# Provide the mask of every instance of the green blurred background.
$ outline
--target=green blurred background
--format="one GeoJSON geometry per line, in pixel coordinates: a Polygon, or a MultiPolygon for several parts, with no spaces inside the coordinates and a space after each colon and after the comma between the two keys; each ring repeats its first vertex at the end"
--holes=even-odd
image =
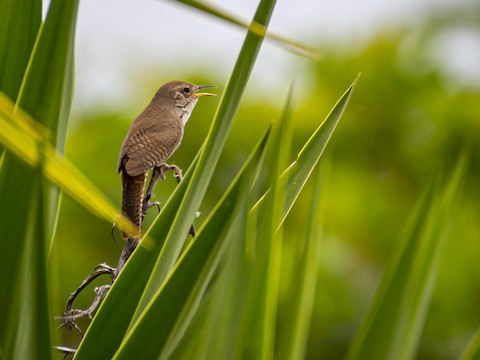
{"type": "MultiPolygon", "coordinates": [[[[196,221],[198,227],[225,190],[261,133],[279,115],[291,80],[295,81],[295,135],[293,151],[295,154],[360,71],[363,76],[327,150],[329,173],[324,195],[328,197],[321,265],[307,358],[316,359],[341,359],[370,302],[384,268],[393,254],[417,199],[432,176],[441,171],[449,172],[462,150],[471,152],[471,162],[463,196],[453,219],[448,241],[443,244],[440,267],[417,359],[450,359],[458,356],[480,324],[480,263],[477,259],[480,253],[480,142],[480,3],[463,1],[448,7],[430,7],[432,11],[415,14],[414,18],[380,28],[359,41],[354,37],[340,41],[332,37],[308,35],[308,43],[321,51],[322,59],[318,62],[290,55],[279,79],[272,79],[270,92],[268,75],[255,73],[235,121],[233,130],[211,187],[200,211],[204,214],[196,221]]],[[[130,124],[160,85],[173,78],[179,78],[199,84],[217,84],[217,94],[222,93],[229,72],[228,65],[215,63],[215,54],[208,60],[182,59],[176,64],[172,53],[162,58],[157,49],[150,54],[141,53],[128,59],[132,69],[124,75],[118,86],[127,88],[95,98],[84,96],[90,91],[95,94],[108,76],[86,84],[77,71],[77,96],[67,139],[66,156],[120,207],[121,182],[116,170],[118,151],[130,124]]],[[[115,265],[123,245],[120,234],[116,232],[117,244],[110,236],[111,225],[94,217],[68,197],[64,197],[53,250],[57,291],[55,313],[60,314],[68,296],[99,262],[115,265]]],[[[205,137],[219,99],[201,100],[188,124],[182,146],[170,160],[186,170],[205,137]]],[[[286,222],[286,238],[281,293],[288,297],[289,261],[289,242],[301,241],[309,194],[305,192],[286,222]]],[[[167,180],[157,184],[157,200],[164,202],[176,184],[170,175],[167,180]]],[[[88,289],[80,298],[76,306],[87,306],[94,292],[88,289]]],[[[76,335],[61,331],[73,345],[79,339],[76,335]]],[[[146,219],[148,226],[156,211],[152,209],[146,219]]],[[[274,30],[287,34],[278,22],[274,30]]],[[[94,53],[88,57],[95,64],[94,53]]]]}

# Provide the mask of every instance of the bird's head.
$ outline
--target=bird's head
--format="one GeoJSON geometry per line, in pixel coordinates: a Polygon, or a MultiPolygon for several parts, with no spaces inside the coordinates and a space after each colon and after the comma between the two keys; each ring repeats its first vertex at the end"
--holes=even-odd
{"type": "Polygon", "coordinates": [[[216,96],[216,94],[204,92],[197,92],[201,89],[215,87],[211,85],[203,85],[199,86],[183,81],[172,81],[162,86],[156,94],[173,105],[176,109],[182,111],[179,112],[184,124],[187,122],[199,98],[203,96],[216,96]]]}

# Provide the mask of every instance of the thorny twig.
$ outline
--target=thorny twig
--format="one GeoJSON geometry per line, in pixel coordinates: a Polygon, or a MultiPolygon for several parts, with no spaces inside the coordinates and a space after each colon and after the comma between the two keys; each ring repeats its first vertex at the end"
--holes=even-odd
{"type": "Polygon", "coordinates": [[[76,319],[87,316],[91,319],[94,312],[110,287],[112,285],[103,285],[94,289],[96,295],[94,300],[89,308],[84,310],[72,309],[73,303],[76,298],[84,288],[85,288],[98,277],[102,275],[107,274],[111,276],[113,283],[113,277],[116,269],[111,267],[106,264],[101,264],[96,267],[94,272],[87,277],[82,283],[68,298],[66,309],[63,316],[59,317],[64,323],[59,327],[65,327],[68,329],[75,328],[83,336],[82,332],[75,323],[76,319]]]}

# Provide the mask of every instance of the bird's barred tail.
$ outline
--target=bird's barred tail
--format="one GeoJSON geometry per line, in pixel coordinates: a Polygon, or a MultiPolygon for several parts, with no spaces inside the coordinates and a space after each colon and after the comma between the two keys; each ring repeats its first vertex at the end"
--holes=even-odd
{"type": "MultiPolygon", "coordinates": [[[[138,235],[140,232],[142,223],[143,199],[143,195],[146,179],[146,172],[134,177],[128,175],[123,168],[122,173],[123,188],[122,203],[122,209],[123,215],[129,219],[135,226],[138,230],[138,235]]],[[[124,238],[129,238],[128,234],[122,233],[124,238]]]]}
{"type": "Polygon", "coordinates": [[[116,277],[124,265],[139,243],[141,229],[143,216],[143,195],[147,174],[148,173],[143,173],[137,176],[130,176],[127,174],[125,168],[122,171],[123,192],[122,199],[122,214],[126,217],[135,225],[137,234],[134,236],[122,232],[122,236],[127,240],[120,257],[115,276],[116,277]]]}

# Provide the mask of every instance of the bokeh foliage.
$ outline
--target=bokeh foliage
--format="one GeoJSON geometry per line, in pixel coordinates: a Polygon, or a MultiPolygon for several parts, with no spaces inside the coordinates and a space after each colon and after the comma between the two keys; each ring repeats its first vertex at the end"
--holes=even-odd
{"type": "MultiPolygon", "coordinates": [[[[324,59],[312,66],[313,92],[298,91],[302,100],[295,103],[292,115],[294,131],[292,154],[296,154],[318,125],[318,119],[326,114],[358,72],[362,70],[362,80],[327,150],[328,175],[323,181],[321,218],[324,225],[322,240],[317,250],[305,234],[309,231],[318,239],[317,229],[305,219],[317,211],[311,201],[318,189],[307,187],[287,219],[283,233],[278,303],[277,336],[283,340],[291,323],[292,302],[300,288],[296,278],[304,266],[316,273],[315,300],[312,305],[306,359],[343,358],[370,305],[384,269],[390,269],[404,245],[407,220],[415,223],[414,207],[427,185],[443,188],[437,184],[448,180],[462,151],[471,154],[462,199],[452,199],[444,222],[449,224],[450,236],[446,242],[437,244],[439,256],[431,271],[438,269],[423,327],[418,339],[417,359],[448,359],[460,356],[479,325],[478,295],[480,291],[480,265],[477,260],[480,204],[478,185],[480,178],[479,123],[480,85],[468,87],[450,76],[436,62],[429,62],[428,43],[441,33],[452,30],[460,22],[443,14],[431,14],[420,30],[415,31],[418,41],[412,41],[412,30],[406,26],[375,37],[356,47],[340,47],[330,44],[318,44],[324,59]],[[306,265],[308,250],[319,252],[317,265],[306,265]]],[[[67,296],[95,266],[102,262],[115,264],[123,244],[113,242],[109,236],[111,225],[95,216],[65,195],[50,259],[52,272],[54,313],[61,314],[67,296]]],[[[114,172],[118,150],[132,118],[121,115],[137,112],[126,106],[114,112],[104,112],[93,109],[76,114],[67,137],[65,155],[119,207],[121,190],[119,176],[114,172]]],[[[205,214],[197,220],[197,227],[201,224],[225,191],[260,136],[274,117],[279,118],[284,109],[272,107],[270,100],[258,97],[242,104],[200,210],[205,214]]],[[[206,137],[215,109],[213,102],[200,102],[188,125],[183,145],[171,160],[186,169],[206,137]]],[[[207,331],[218,319],[208,317],[208,308],[216,304],[207,300],[194,318],[188,339],[182,339],[181,346],[221,351],[204,336],[203,343],[197,344],[198,334],[207,331]]],[[[200,71],[185,68],[185,78],[195,83],[219,83],[217,73],[198,75],[200,71]]],[[[176,186],[174,179],[168,179],[157,186],[157,198],[164,204],[176,186]]],[[[75,345],[79,340],[77,334],[56,333],[64,338],[57,342],[75,345]]],[[[218,284],[228,284],[228,280],[237,276],[232,268],[225,266],[226,275],[218,278],[218,284]]],[[[430,193],[430,206],[441,198],[441,191],[430,193]]],[[[85,292],[77,306],[88,306],[91,299],[85,292]]],[[[467,20],[479,11],[472,6],[469,12],[459,12],[467,20]]],[[[158,73],[157,84],[171,80],[158,73]]],[[[152,222],[155,215],[152,211],[147,217],[146,228],[152,222]]],[[[277,349],[283,352],[290,347],[283,341],[277,349]]],[[[147,89],[138,88],[148,100],[151,96],[147,89]]],[[[177,350],[176,355],[188,358],[190,354],[177,350]]],[[[216,287],[210,294],[220,294],[223,288],[216,287]]],[[[478,344],[473,343],[470,354],[478,350],[478,344]]]]}

